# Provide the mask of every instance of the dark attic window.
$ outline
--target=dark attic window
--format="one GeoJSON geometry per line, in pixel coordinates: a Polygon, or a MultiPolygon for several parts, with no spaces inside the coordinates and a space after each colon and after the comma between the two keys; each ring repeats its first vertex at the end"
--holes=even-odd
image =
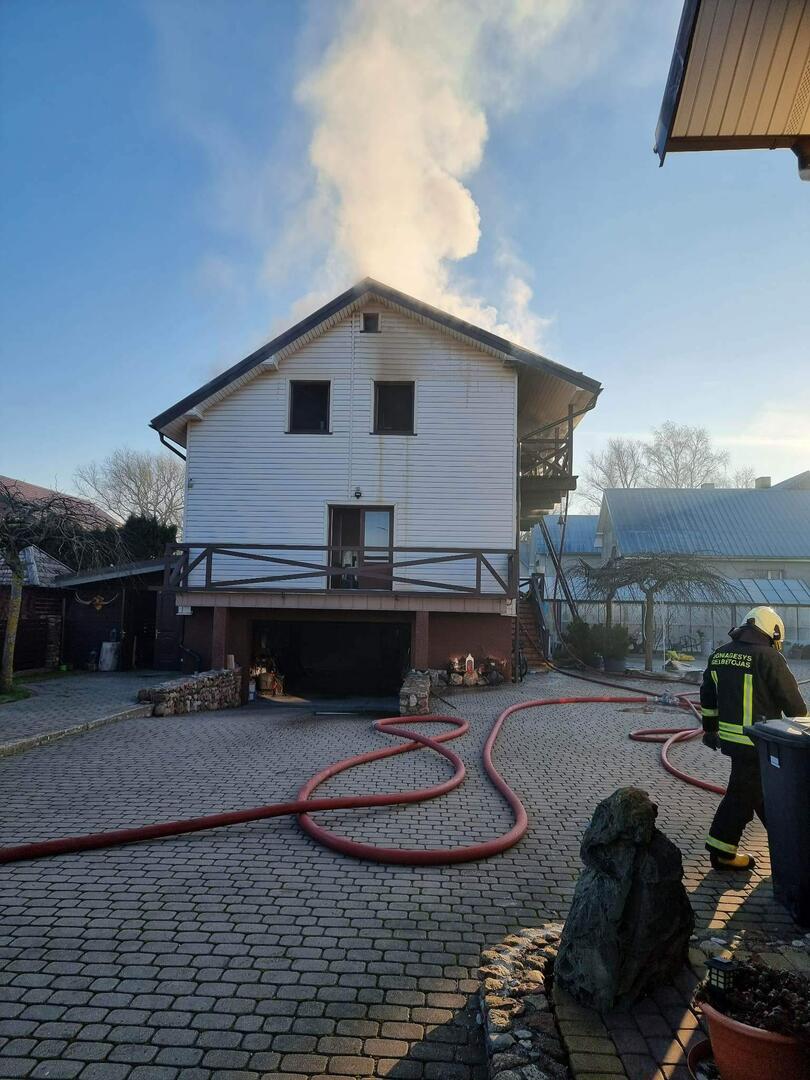
{"type": "Polygon", "coordinates": [[[379,313],[364,312],[362,315],[362,332],[367,333],[380,333],[380,317],[379,313]]]}
{"type": "Polygon", "coordinates": [[[293,381],[290,385],[289,433],[329,433],[330,382],[326,381],[293,381]]]}
{"type": "Polygon", "coordinates": [[[375,433],[403,434],[414,435],[414,382],[375,382],[375,433]]]}

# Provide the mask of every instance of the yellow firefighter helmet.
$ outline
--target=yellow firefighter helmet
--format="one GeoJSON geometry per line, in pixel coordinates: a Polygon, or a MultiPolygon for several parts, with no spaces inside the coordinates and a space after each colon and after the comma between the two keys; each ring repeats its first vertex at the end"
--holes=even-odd
{"type": "Polygon", "coordinates": [[[776,648],[781,650],[785,635],[785,628],[783,620],[774,609],[768,606],[758,606],[751,609],[744,617],[743,625],[752,624],[770,638],[776,648]]]}

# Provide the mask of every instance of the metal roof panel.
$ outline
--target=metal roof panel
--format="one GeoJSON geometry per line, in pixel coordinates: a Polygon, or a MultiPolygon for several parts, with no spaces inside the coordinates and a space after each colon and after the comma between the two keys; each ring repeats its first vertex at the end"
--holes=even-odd
{"type": "Polygon", "coordinates": [[[722,558],[810,559],[810,491],[771,488],[762,490],[745,489],[610,489],[605,493],[619,553],[625,555],[647,552],[683,553],[722,558]]]}

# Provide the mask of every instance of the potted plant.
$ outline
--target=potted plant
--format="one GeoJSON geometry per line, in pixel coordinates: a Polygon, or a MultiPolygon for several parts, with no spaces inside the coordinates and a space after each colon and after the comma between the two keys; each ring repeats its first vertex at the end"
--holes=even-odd
{"type": "Polygon", "coordinates": [[[591,629],[591,636],[595,651],[603,658],[603,664],[605,672],[624,673],[626,665],[626,657],[630,649],[630,634],[626,627],[619,625],[608,626],[594,625],[591,629]]]}
{"type": "Polygon", "coordinates": [[[713,1055],[722,1080],[763,1080],[767,1077],[783,1077],[792,1080],[810,1080],[810,980],[796,972],[774,970],[756,962],[737,962],[712,958],[707,963],[707,977],[696,991],[695,998],[708,1022],[713,1055]]]}

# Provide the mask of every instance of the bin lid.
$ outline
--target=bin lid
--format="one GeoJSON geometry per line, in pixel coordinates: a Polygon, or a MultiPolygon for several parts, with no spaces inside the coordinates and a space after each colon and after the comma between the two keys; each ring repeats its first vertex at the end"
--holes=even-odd
{"type": "Polygon", "coordinates": [[[764,721],[744,729],[745,733],[753,738],[784,743],[810,750],[810,716],[806,717],[778,719],[764,721]]]}

